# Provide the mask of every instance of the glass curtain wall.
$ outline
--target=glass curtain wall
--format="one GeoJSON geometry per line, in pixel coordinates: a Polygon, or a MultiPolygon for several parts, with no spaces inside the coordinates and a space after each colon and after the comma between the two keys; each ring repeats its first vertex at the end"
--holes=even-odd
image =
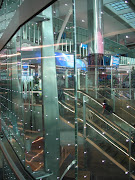
{"type": "Polygon", "coordinates": [[[8,1],[10,0],[4,0],[2,6],[0,10],[0,37],[1,37],[4,31],[5,30],[12,19],[16,11],[22,3],[24,1],[20,0],[15,0],[17,1],[13,0],[8,1]]]}
{"type": "MultiPolygon", "coordinates": [[[[79,0],[61,0],[56,2],[22,26],[1,52],[0,60],[1,60],[0,70],[1,86],[1,119],[2,129],[11,143],[13,148],[27,170],[33,174],[36,173],[40,176],[42,171],[44,177],[48,177],[49,180],[60,179],[81,179],[93,180],[110,179],[121,179],[126,180],[130,178],[135,179],[134,171],[135,165],[135,161],[134,154],[132,150],[134,143],[134,101],[135,97],[134,84],[134,68],[132,65],[125,67],[123,59],[121,55],[127,48],[117,43],[110,36],[110,39],[105,37],[106,28],[104,21],[108,16],[103,10],[104,5],[102,0],[89,0],[85,1],[79,0]]],[[[129,55],[134,54],[133,50],[128,49],[129,55]]],[[[129,58],[125,57],[126,61],[130,60],[135,58],[133,56],[129,58]]]]}

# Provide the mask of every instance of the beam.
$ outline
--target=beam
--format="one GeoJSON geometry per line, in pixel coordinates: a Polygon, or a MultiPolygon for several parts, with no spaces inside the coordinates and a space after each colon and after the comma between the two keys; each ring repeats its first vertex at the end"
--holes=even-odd
{"type": "MultiPolygon", "coordinates": [[[[1,51],[4,47],[10,40],[22,25],[23,25],[35,16],[48,7],[56,1],[58,0],[44,0],[46,1],[40,0],[25,0],[22,4],[16,11],[15,15],[13,17],[8,26],[4,32],[0,40],[0,49],[1,51]]],[[[1,3],[2,0],[0,0],[1,3]]]]}

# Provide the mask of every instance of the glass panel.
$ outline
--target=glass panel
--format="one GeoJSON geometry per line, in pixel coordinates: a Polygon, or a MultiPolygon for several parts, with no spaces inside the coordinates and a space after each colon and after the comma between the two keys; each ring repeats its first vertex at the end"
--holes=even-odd
{"type": "Polygon", "coordinates": [[[22,96],[21,98],[23,110],[23,115],[24,131],[25,153],[25,165],[31,172],[44,170],[44,157],[43,159],[44,150],[43,146],[44,146],[43,134],[42,117],[42,86],[41,79],[42,81],[41,64],[41,46],[38,46],[37,41],[37,39],[39,44],[39,38],[41,44],[41,36],[38,34],[41,34],[41,23],[35,21],[34,17],[33,19],[23,26],[20,31],[21,33],[21,40],[20,38],[21,48],[20,50],[21,54],[21,63],[20,61],[21,67],[20,65],[21,73],[21,78],[20,84],[22,91],[22,96]]]}
{"type": "MultiPolygon", "coordinates": [[[[133,148],[134,148],[135,112],[134,99],[135,101],[135,73],[134,66],[135,62],[134,53],[134,49],[130,49],[126,40],[130,35],[134,38],[134,33],[125,34],[115,27],[117,31],[112,28],[109,32],[107,31],[109,27],[107,21],[117,21],[108,18],[109,8],[107,12],[103,11],[103,0],[76,1],[66,0],[61,0],[56,2],[25,24],[20,29],[4,48],[1,52],[1,74],[0,78],[1,86],[1,118],[3,130],[18,156],[28,170],[39,177],[43,173],[51,179],[106,179],[104,178],[113,179],[116,171],[124,180],[129,179],[128,175],[135,179],[134,173],[135,163],[133,148]],[[77,72],[75,72],[75,64],[77,67],[77,72]],[[110,170],[114,167],[114,172],[110,170]]],[[[8,25],[16,10],[23,1],[9,1],[5,0],[0,11],[1,36],[3,31],[8,25]]],[[[116,12],[130,7],[127,1],[114,2],[104,3],[104,7],[110,7],[115,9],[116,12]]],[[[125,14],[125,18],[129,19],[133,19],[134,14],[133,10],[125,14]]],[[[127,33],[127,27],[121,26],[127,33]]]]}
{"type": "Polygon", "coordinates": [[[7,45],[3,51],[5,53],[0,57],[4,59],[2,62],[1,66],[2,74],[3,74],[2,79],[2,86],[1,88],[3,92],[1,95],[2,121],[3,129],[7,136],[7,137],[11,143],[22,162],[24,161],[24,127],[22,113],[21,91],[20,80],[20,70],[18,71],[19,67],[20,69],[20,63],[19,65],[20,59],[20,53],[17,48],[16,43],[16,34],[12,39],[7,45]]]}
{"type": "Polygon", "coordinates": [[[17,178],[10,166],[4,158],[3,163],[3,177],[1,178],[6,179],[10,179],[8,178],[12,179],[17,180],[17,178]]]}
{"type": "Polygon", "coordinates": [[[57,75],[58,97],[59,102],[60,124],[60,177],[71,178],[75,178],[75,171],[74,167],[75,161],[75,135],[74,120],[75,114],[71,112],[73,111],[70,109],[74,109],[74,99],[71,100],[73,105],[73,108],[67,105],[70,105],[70,101],[69,97],[65,95],[64,89],[67,88],[74,88],[74,60],[73,39],[73,16],[72,1],[70,0],[67,1],[63,0],[65,1],[60,1],[55,3],[53,6],[53,14],[54,34],[54,38],[56,46],[55,48],[56,70],[57,75]]]}
{"type": "Polygon", "coordinates": [[[2,6],[2,8],[0,10],[0,37],[1,37],[4,31],[5,30],[12,19],[16,11],[21,4],[22,4],[23,0],[9,0],[11,1],[7,0],[4,0],[2,6]]]}

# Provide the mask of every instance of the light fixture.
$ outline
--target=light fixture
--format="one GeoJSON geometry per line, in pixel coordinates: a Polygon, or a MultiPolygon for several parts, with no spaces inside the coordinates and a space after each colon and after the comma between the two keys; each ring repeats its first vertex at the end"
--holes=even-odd
{"type": "Polygon", "coordinates": [[[85,20],[82,20],[82,22],[85,22],[85,20]]]}

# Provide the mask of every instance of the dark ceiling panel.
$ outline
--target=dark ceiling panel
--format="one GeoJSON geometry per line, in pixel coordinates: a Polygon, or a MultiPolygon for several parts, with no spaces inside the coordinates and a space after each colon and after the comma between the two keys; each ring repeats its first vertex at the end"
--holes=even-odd
{"type": "Polygon", "coordinates": [[[2,5],[4,0],[0,0],[0,9],[2,5]]]}
{"type": "Polygon", "coordinates": [[[135,10],[135,0],[128,0],[128,3],[131,8],[131,10],[132,8],[134,12],[135,10]]]}
{"type": "Polygon", "coordinates": [[[56,0],[25,0],[22,4],[17,10],[11,21],[6,29],[3,34],[0,40],[0,50],[4,49],[3,48],[9,41],[17,31],[20,27],[32,18],[43,10],[56,1],[56,0]]]}

